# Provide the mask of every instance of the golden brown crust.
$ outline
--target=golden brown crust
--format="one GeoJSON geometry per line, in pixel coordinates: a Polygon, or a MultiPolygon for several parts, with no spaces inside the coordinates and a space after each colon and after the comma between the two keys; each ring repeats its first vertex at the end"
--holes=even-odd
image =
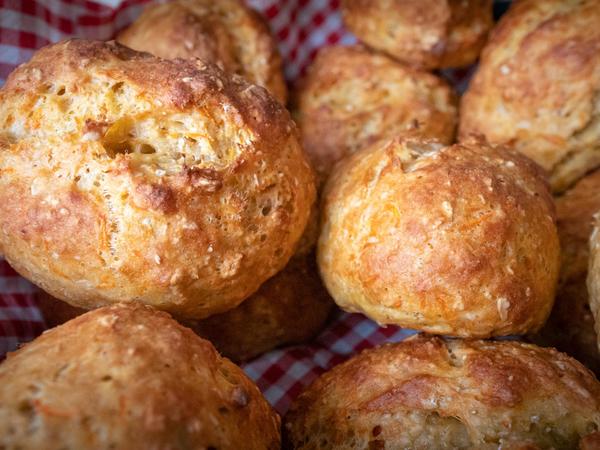
{"type": "Polygon", "coordinates": [[[222,354],[236,361],[244,361],[277,347],[305,342],[315,336],[323,327],[332,309],[333,303],[322,284],[317,270],[314,254],[293,256],[286,268],[262,285],[258,291],[236,308],[224,313],[202,320],[190,325],[198,334],[210,340],[222,354]]]}
{"type": "Polygon", "coordinates": [[[72,40],[41,49],[30,62],[15,70],[0,93],[0,246],[13,267],[52,295],[87,309],[118,301],[139,300],[186,318],[201,318],[233,308],[256,290],[263,282],[282,269],[292,255],[308,219],[315,194],[313,175],[299,144],[296,129],[286,110],[260,87],[247,84],[240,76],[228,77],[216,67],[196,61],[173,62],[138,53],[114,43],[72,40]]]}
{"type": "Polygon", "coordinates": [[[457,119],[456,96],[446,82],[434,75],[405,66],[383,55],[374,53],[361,46],[347,47],[325,47],[318,54],[296,92],[294,102],[295,117],[300,128],[304,147],[322,181],[329,174],[334,164],[348,155],[382,138],[388,138],[407,132],[417,132],[424,136],[438,139],[445,143],[453,142],[457,119]]]}
{"type": "MultiPolygon", "coordinates": [[[[201,336],[211,341],[220,353],[235,361],[245,361],[280,346],[300,343],[308,340],[318,333],[326,322],[334,304],[321,282],[316,265],[314,249],[318,233],[318,208],[314,205],[308,225],[302,237],[295,254],[284,269],[262,285],[257,292],[233,309],[202,320],[186,320],[181,322],[201,336]]],[[[86,310],[72,306],[40,290],[37,296],[37,304],[48,327],[55,327],[86,312],[86,310]]]]}
{"type": "Polygon", "coordinates": [[[518,334],[538,330],[546,319],[552,306],[559,269],[559,244],[556,230],[554,205],[541,169],[534,163],[520,154],[475,141],[446,147],[436,142],[410,138],[402,138],[374,145],[353,155],[337,166],[323,193],[322,227],[318,247],[318,264],[326,286],[336,302],[345,310],[362,312],[380,323],[393,324],[435,333],[466,337],[518,334]]]}
{"type": "Polygon", "coordinates": [[[593,217],[600,209],[600,169],[582,179],[562,196],[556,198],[558,235],[561,245],[561,268],[556,300],[548,321],[537,336],[533,336],[533,341],[541,345],[552,346],[571,355],[596,373],[600,375],[600,354],[597,347],[593,316],[590,310],[586,282],[589,254],[589,240],[593,226],[593,217]]]}
{"type": "Polygon", "coordinates": [[[146,449],[231,448],[278,449],[280,444],[279,420],[258,389],[240,368],[218,354],[209,342],[198,337],[190,330],[179,325],[166,314],[138,304],[119,304],[92,311],[46,333],[10,356],[0,367],[0,448],[39,449],[91,448],[100,449],[146,449]]]}
{"type": "Polygon", "coordinates": [[[491,0],[343,0],[341,4],[344,23],[361,40],[373,48],[384,51],[403,62],[428,69],[463,66],[473,63],[478,57],[493,23],[491,0]]]}
{"type": "Polygon", "coordinates": [[[503,16],[482,53],[480,64],[461,103],[460,137],[475,133],[484,134],[490,142],[510,144],[540,164],[550,173],[552,188],[561,193],[585,173],[600,165],[600,60],[598,49],[600,45],[600,2],[593,0],[522,0],[513,4],[507,13],[503,16]]]}
{"type": "Polygon", "coordinates": [[[187,59],[198,58],[218,65],[224,70],[242,75],[252,82],[265,87],[282,103],[286,102],[287,90],[283,76],[281,59],[275,42],[266,23],[259,14],[247,7],[239,0],[176,0],[163,4],[154,4],[147,6],[139,18],[131,25],[119,34],[117,41],[135,50],[148,52],[160,57],[169,59],[180,58],[187,59]]]}
{"type": "MultiPolygon", "coordinates": [[[[248,360],[279,346],[302,343],[314,337],[323,327],[333,307],[333,302],[322,285],[314,259],[314,254],[295,255],[284,269],[262,285],[259,290],[234,309],[200,321],[184,321],[183,323],[211,342],[221,354],[237,362],[248,360]]],[[[37,303],[48,326],[52,328],[86,312],[57,299],[42,291],[37,295],[37,303]]]]}
{"type": "Polygon", "coordinates": [[[400,448],[423,449],[495,449],[576,448],[579,439],[600,429],[600,384],[591,373],[575,360],[555,351],[513,341],[500,342],[445,340],[436,337],[419,336],[405,341],[365,351],[324,374],[296,399],[284,420],[284,439],[294,449],[359,449],[400,448]]]}

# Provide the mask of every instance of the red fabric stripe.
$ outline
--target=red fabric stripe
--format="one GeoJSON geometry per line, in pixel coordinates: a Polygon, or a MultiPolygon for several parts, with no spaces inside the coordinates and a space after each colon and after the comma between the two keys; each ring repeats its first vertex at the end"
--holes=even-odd
{"type": "Polygon", "coordinates": [[[0,0],[0,7],[12,10],[24,14],[42,19],[49,24],[64,33],[69,34],[73,34],[73,26],[72,21],[55,14],[44,6],[42,3],[34,1],[22,1],[22,2],[11,0],[0,0]]]}
{"type": "Polygon", "coordinates": [[[5,45],[12,45],[24,49],[35,50],[50,43],[50,41],[38,35],[28,32],[2,28],[0,31],[0,42],[5,45]]]}

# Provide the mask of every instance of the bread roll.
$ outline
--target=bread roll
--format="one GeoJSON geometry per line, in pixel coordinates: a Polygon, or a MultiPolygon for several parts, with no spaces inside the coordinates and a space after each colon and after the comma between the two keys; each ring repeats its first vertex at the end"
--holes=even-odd
{"type": "Polygon", "coordinates": [[[313,175],[298,140],[295,127],[286,110],[263,89],[199,61],[167,61],[111,43],[73,40],[46,47],[11,74],[0,94],[0,247],[13,268],[54,296],[86,310],[119,301],[140,301],[184,318],[203,318],[235,307],[287,264],[305,227],[315,195],[313,175]]]}
{"type": "Polygon", "coordinates": [[[598,95],[600,88],[600,3],[596,0],[523,0],[514,3],[500,21],[483,52],[479,66],[461,103],[460,137],[463,138],[473,133],[485,135],[490,142],[510,144],[537,162],[549,172],[551,184],[555,191],[562,192],[587,172],[600,165],[600,103],[598,95]]]}
{"type": "Polygon", "coordinates": [[[411,131],[449,143],[453,141],[457,119],[456,96],[446,82],[434,75],[405,66],[384,55],[374,53],[361,46],[348,47],[326,47],[321,49],[295,94],[295,115],[301,131],[304,147],[321,180],[325,179],[335,164],[346,156],[382,138],[388,138],[411,131]]]}
{"type": "Polygon", "coordinates": [[[275,42],[266,23],[259,14],[247,7],[239,0],[176,0],[161,4],[150,4],[136,21],[118,35],[117,41],[135,50],[148,52],[160,57],[169,59],[180,58],[188,59],[197,58],[217,64],[224,70],[242,75],[250,81],[266,88],[282,103],[286,102],[287,90],[282,71],[281,59],[275,42]]]}
{"type": "Polygon", "coordinates": [[[15,269],[54,296],[87,310],[118,301],[138,300],[185,318],[202,318],[234,307],[287,264],[305,227],[315,195],[313,175],[300,146],[294,125],[285,109],[261,88],[247,83],[239,77],[229,77],[214,66],[198,62],[171,62],[133,51],[114,43],[72,40],[44,48],[12,74],[0,93],[0,231],[0,241],[7,259],[15,269]]]}
{"type": "Polygon", "coordinates": [[[593,215],[600,210],[600,169],[586,176],[564,194],[556,199],[557,215],[557,225],[561,247],[561,266],[556,301],[548,321],[537,336],[532,337],[536,344],[552,346],[573,356],[597,374],[600,374],[600,353],[597,347],[593,316],[590,310],[586,282],[589,254],[589,240],[593,226],[593,215]]]}
{"type": "Polygon", "coordinates": [[[341,10],[345,25],[361,40],[373,48],[384,51],[403,62],[428,69],[469,65],[476,60],[486,40],[487,35],[493,24],[492,7],[492,0],[341,0],[341,10]]]}
{"type": "Polygon", "coordinates": [[[117,304],[90,312],[44,334],[7,358],[0,366],[0,447],[8,449],[184,449],[217,448],[280,449],[279,418],[244,372],[228,360],[220,357],[211,344],[178,324],[166,314],[139,304],[117,304]]]}
{"type": "Polygon", "coordinates": [[[600,437],[600,384],[591,373],[575,360],[552,349],[544,349],[514,341],[498,342],[445,340],[435,337],[420,336],[413,339],[365,351],[324,374],[296,399],[284,420],[284,439],[293,449],[476,449],[480,450],[513,449],[576,449],[581,437],[589,442],[600,437]]]}
{"type": "Polygon", "coordinates": [[[538,330],[546,319],[552,306],[559,269],[559,243],[556,230],[554,204],[541,170],[536,164],[519,154],[475,140],[447,147],[433,141],[410,138],[400,138],[374,145],[351,156],[336,168],[323,193],[322,229],[318,246],[318,264],[326,286],[336,302],[347,311],[361,312],[382,324],[393,324],[434,333],[465,337],[484,337],[524,333],[538,330]]]}

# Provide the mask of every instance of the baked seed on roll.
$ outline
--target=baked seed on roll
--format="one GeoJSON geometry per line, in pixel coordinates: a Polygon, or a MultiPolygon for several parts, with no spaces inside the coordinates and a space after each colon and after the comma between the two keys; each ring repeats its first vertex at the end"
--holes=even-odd
{"type": "Polygon", "coordinates": [[[600,384],[591,372],[575,360],[556,351],[514,341],[496,342],[451,340],[446,341],[436,337],[418,336],[402,342],[364,351],[321,376],[296,399],[283,422],[284,445],[300,450],[322,449],[473,449],[486,450],[509,449],[574,449],[582,442],[591,442],[600,436],[600,384]]]}
{"type": "Polygon", "coordinates": [[[178,324],[166,314],[140,304],[132,303],[114,305],[95,310],[47,332],[8,357],[0,366],[0,447],[8,449],[163,449],[280,449],[280,421],[259,390],[240,368],[218,354],[211,344],[178,324]]]}
{"type": "Polygon", "coordinates": [[[522,0],[514,3],[500,20],[482,54],[479,66],[461,102],[460,138],[476,133],[484,135],[490,142],[510,144],[537,162],[549,172],[552,189],[561,193],[586,173],[600,165],[600,125],[598,119],[600,112],[600,28],[600,3],[596,0],[522,0]]]}
{"type": "Polygon", "coordinates": [[[294,115],[300,128],[304,147],[322,182],[335,164],[346,156],[382,138],[390,138],[400,134],[410,132],[437,139],[445,143],[453,142],[457,118],[456,97],[450,86],[439,77],[401,64],[384,55],[375,53],[362,46],[322,48],[295,93],[294,115]]]}
{"type": "Polygon", "coordinates": [[[336,167],[323,192],[321,233],[318,245],[318,264],[325,284],[337,304],[347,311],[361,312],[382,324],[393,324],[439,334],[466,337],[484,337],[525,333],[539,330],[552,308],[559,268],[559,244],[555,222],[555,207],[540,166],[520,154],[475,140],[446,147],[439,143],[418,138],[399,138],[374,145],[352,155],[336,167]]]}
{"type": "Polygon", "coordinates": [[[478,57],[493,23],[492,0],[342,0],[341,5],[342,16],[345,24],[359,39],[374,49],[381,50],[403,62],[427,69],[463,66],[473,63],[478,57]]]}
{"type": "Polygon", "coordinates": [[[296,128],[287,111],[265,89],[200,61],[168,61],[115,44],[74,39],[44,48],[10,75],[0,94],[0,245],[13,268],[52,295],[88,310],[119,301],[139,301],[172,313],[181,318],[202,318],[234,308],[286,265],[304,231],[315,196],[314,176],[299,143],[296,128]]]}
{"type": "Polygon", "coordinates": [[[580,361],[600,376],[600,354],[597,344],[597,337],[594,328],[594,321],[590,308],[586,283],[589,255],[589,240],[593,227],[593,217],[600,209],[600,169],[583,178],[563,195],[556,198],[558,235],[561,245],[561,267],[557,295],[553,309],[547,322],[537,335],[532,337],[533,342],[540,345],[555,347],[580,361]]]}
{"type": "Polygon", "coordinates": [[[135,50],[148,52],[160,57],[169,59],[180,58],[188,59],[197,58],[217,64],[224,70],[242,75],[250,81],[266,88],[282,103],[286,103],[287,89],[283,75],[281,59],[274,39],[267,25],[258,13],[247,7],[239,0],[175,0],[167,3],[148,5],[136,21],[117,36],[117,41],[135,50]]]}

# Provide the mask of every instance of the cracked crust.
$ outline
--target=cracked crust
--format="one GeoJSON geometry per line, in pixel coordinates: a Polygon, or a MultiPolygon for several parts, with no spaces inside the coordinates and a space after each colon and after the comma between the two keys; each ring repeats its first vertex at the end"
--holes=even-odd
{"type": "Polygon", "coordinates": [[[321,180],[325,180],[336,163],[356,151],[383,138],[390,138],[403,133],[417,133],[449,144],[453,141],[457,120],[457,98],[449,85],[438,76],[405,66],[384,55],[375,53],[362,46],[342,47],[324,47],[320,51],[295,93],[294,116],[301,130],[303,145],[321,180]]]}
{"type": "Polygon", "coordinates": [[[502,18],[482,53],[480,64],[461,102],[460,138],[473,134],[483,134],[490,142],[509,144],[536,161],[550,173],[551,185],[555,191],[562,192],[589,171],[600,165],[600,26],[600,3],[595,0],[524,0],[514,3],[502,18]]]}
{"type": "Polygon", "coordinates": [[[296,399],[284,420],[283,434],[289,448],[306,450],[315,449],[372,449],[395,448],[428,449],[507,449],[576,448],[581,438],[590,443],[598,436],[600,425],[600,385],[593,375],[578,362],[559,352],[513,341],[500,342],[445,340],[436,337],[418,336],[396,344],[389,344],[363,352],[324,374],[296,399]]]}
{"type": "Polygon", "coordinates": [[[138,304],[119,304],[92,311],[46,333],[9,356],[0,366],[0,447],[25,449],[158,449],[221,448],[280,449],[279,418],[256,387],[240,368],[218,354],[210,343],[178,324],[166,314],[138,304]]]}
{"type": "Polygon", "coordinates": [[[241,75],[250,81],[266,88],[284,105],[287,97],[287,90],[283,76],[281,59],[275,42],[267,25],[259,14],[247,7],[240,0],[176,0],[168,3],[148,5],[135,22],[117,36],[117,41],[135,50],[148,52],[160,57],[170,59],[180,58],[187,59],[199,58],[205,61],[218,64],[223,70],[241,75]]]}
{"type": "Polygon", "coordinates": [[[405,63],[426,69],[466,66],[475,61],[486,41],[487,35],[493,24],[492,7],[492,0],[342,0],[341,7],[344,23],[359,39],[374,49],[381,50],[405,63]]]}
{"type": "Polygon", "coordinates": [[[325,284],[337,304],[347,311],[362,312],[382,324],[393,324],[434,333],[465,337],[484,337],[535,332],[542,326],[552,307],[559,268],[559,245],[555,222],[554,204],[541,168],[520,154],[475,140],[447,147],[436,142],[412,138],[399,138],[377,144],[356,153],[337,166],[323,192],[321,233],[318,246],[318,264],[325,284]]]}
{"type": "Polygon", "coordinates": [[[594,328],[594,320],[590,308],[586,283],[589,255],[589,241],[593,228],[594,216],[600,209],[600,169],[583,178],[563,195],[556,198],[557,216],[557,225],[561,247],[561,268],[555,305],[547,322],[538,335],[531,337],[536,344],[554,347],[571,355],[596,373],[600,375],[600,353],[596,342],[597,338],[594,328]]]}
{"type": "Polygon", "coordinates": [[[288,263],[306,225],[315,196],[314,176],[299,143],[296,128],[287,111],[262,88],[249,84],[239,76],[228,76],[216,67],[195,60],[174,62],[139,53],[114,43],[73,40],[46,47],[11,74],[0,95],[0,246],[13,268],[54,296],[88,310],[118,301],[140,301],[184,318],[202,318],[232,309],[288,263]]]}

